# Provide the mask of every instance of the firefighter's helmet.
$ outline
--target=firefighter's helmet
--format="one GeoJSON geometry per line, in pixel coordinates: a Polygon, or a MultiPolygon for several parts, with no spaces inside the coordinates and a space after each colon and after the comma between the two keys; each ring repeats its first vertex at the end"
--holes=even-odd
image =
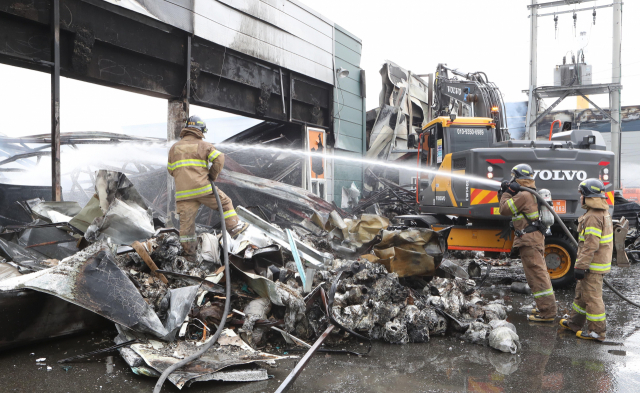
{"type": "Polygon", "coordinates": [[[604,188],[604,184],[599,180],[594,178],[590,178],[585,180],[580,183],[579,187],[579,191],[584,197],[601,198],[606,199],[604,188]]]}
{"type": "Polygon", "coordinates": [[[194,128],[199,130],[204,133],[208,131],[206,127],[206,123],[198,116],[190,116],[187,121],[186,123],[186,127],[190,128],[194,128]]]}
{"type": "Polygon", "coordinates": [[[522,179],[533,180],[533,171],[530,165],[526,164],[522,163],[524,164],[519,164],[513,167],[511,172],[512,176],[516,179],[522,179]]]}

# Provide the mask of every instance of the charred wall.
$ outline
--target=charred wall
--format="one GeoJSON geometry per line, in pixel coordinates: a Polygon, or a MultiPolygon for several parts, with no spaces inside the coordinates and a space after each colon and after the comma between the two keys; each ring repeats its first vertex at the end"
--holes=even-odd
{"type": "MultiPolygon", "coordinates": [[[[142,14],[99,0],[60,0],[60,63],[62,76],[165,99],[188,98],[191,103],[244,116],[274,121],[304,123],[331,129],[330,113],[333,93],[331,85],[194,36],[190,41],[190,33],[142,14]]],[[[47,72],[52,64],[50,24],[51,1],[47,0],[0,0],[0,62],[11,65],[47,72]]]]}

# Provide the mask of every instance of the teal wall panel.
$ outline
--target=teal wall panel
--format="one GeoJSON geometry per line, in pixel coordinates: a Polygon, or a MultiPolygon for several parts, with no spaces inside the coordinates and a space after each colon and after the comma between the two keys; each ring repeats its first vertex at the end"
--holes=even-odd
{"type": "Polygon", "coordinates": [[[335,58],[336,64],[336,68],[340,68],[341,67],[349,70],[350,71],[348,76],[346,77],[352,79],[359,83],[360,83],[361,79],[360,74],[360,68],[338,57],[335,58]]]}
{"type": "Polygon", "coordinates": [[[362,42],[356,37],[344,29],[336,25],[335,30],[334,60],[336,69],[341,67],[349,71],[349,76],[338,79],[334,91],[334,130],[336,134],[336,143],[334,151],[334,202],[341,207],[342,187],[351,187],[352,181],[362,192],[363,167],[362,163],[341,161],[339,157],[351,157],[362,158],[364,154],[363,148],[366,135],[366,127],[365,123],[366,115],[364,111],[366,105],[365,98],[361,96],[362,90],[361,86],[362,82],[360,65],[362,49],[362,42]]]}
{"type": "Polygon", "coordinates": [[[361,138],[356,138],[346,135],[341,134],[336,142],[336,145],[341,145],[340,149],[349,151],[359,153],[361,158],[364,155],[362,151],[362,142],[361,138]]]}
{"type": "Polygon", "coordinates": [[[344,105],[360,111],[362,111],[363,103],[363,98],[358,95],[342,90],[335,88],[334,91],[334,102],[340,106],[344,105]]]}
{"type": "Polygon", "coordinates": [[[338,87],[353,94],[360,96],[361,92],[361,87],[360,82],[358,82],[348,77],[344,77],[346,78],[340,78],[338,82],[336,87],[338,87]]]}
{"type": "MultiPolygon", "coordinates": [[[[357,123],[350,122],[343,119],[339,121],[336,118],[334,121],[334,129],[339,127],[341,131],[340,136],[349,136],[356,139],[361,139],[361,131],[362,125],[357,123]]],[[[358,152],[361,152],[361,149],[358,149],[358,152]]]]}
{"type": "Polygon", "coordinates": [[[359,66],[361,54],[350,49],[340,43],[336,41],[335,48],[335,56],[347,62],[356,67],[359,66]]]}
{"type": "Polygon", "coordinates": [[[340,42],[343,45],[356,52],[360,54],[362,53],[362,43],[359,42],[343,32],[340,28],[336,26],[335,34],[336,42],[340,42]]]}
{"type": "MultiPolygon", "coordinates": [[[[362,110],[352,108],[347,106],[340,105],[336,107],[334,117],[351,122],[355,124],[359,124],[362,126],[362,110]]],[[[358,136],[361,138],[361,135],[358,136]]]]}

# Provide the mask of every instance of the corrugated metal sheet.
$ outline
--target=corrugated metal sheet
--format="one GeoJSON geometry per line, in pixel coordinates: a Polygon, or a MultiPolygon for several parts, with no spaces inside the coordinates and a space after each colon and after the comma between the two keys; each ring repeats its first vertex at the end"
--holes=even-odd
{"type": "Polygon", "coordinates": [[[333,23],[324,17],[295,1],[283,0],[175,0],[169,1],[147,0],[104,0],[111,3],[157,19],[212,42],[333,85],[333,23]]]}

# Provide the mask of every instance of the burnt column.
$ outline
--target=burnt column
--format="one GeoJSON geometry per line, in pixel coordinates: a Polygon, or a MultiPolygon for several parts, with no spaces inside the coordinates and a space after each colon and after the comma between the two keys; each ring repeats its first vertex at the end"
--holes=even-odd
{"type": "MultiPolygon", "coordinates": [[[[189,116],[189,103],[191,87],[191,36],[188,36],[186,42],[185,74],[186,78],[185,87],[183,93],[184,98],[174,99],[168,99],[168,105],[167,132],[167,143],[169,147],[177,140],[184,125],[189,116]]],[[[179,220],[176,216],[175,185],[173,178],[167,173],[167,221],[166,225],[169,227],[179,227],[179,220]]]]}
{"type": "Polygon", "coordinates": [[[51,69],[51,133],[52,189],[52,201],[62,201],[61,188],[60,149],[60,28],[59,23],[60,19],[59,6],[59,0],[51,0],[51,13],[52,57],[53,61],[53,65],[51,69]]]}

